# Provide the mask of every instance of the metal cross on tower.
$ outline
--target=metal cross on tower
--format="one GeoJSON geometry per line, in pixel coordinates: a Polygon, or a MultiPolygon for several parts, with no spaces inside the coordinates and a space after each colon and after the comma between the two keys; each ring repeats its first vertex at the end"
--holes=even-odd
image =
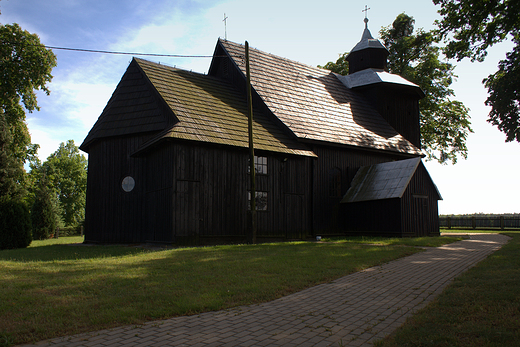
{"type": "Polygon", "coordinates": [[[225,25],[225,39],[227,42],[227,20],[228,18],[224,12],[224,17],[223,21],[225,25]]]}
{"type": "Polygon", "coordinates": [[[367,16],[368,12],[368,10],[369,10],[371,9],[366,6],[368,5],[365,5],[365,9],[361,11],[364,12],[365,12],[365,18],[364,20],[366,28],[368,27],[368,21],[369,21],[367,16]]]}

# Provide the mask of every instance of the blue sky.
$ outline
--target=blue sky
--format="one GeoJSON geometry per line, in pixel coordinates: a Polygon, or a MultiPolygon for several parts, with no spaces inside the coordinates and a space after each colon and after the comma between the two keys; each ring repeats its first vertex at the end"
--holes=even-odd
{"type": "MultiPolygon", "coordinates": [[[[232,41],[242,43],[247,39],[252,47],[313,66],[336,60],[339,54],[350,50],[360,40],[364,25],[364,4],[345,0],[300,1],[268,0],[191,1],[159,0],[1,0],[0,24],[17,23],[30,32],[37,33],[44,44],[51,46],[134,52],[192,55],[212,55],[218,37],[225,37],[223,17],[227,15],[227,38],[232,41]]],[[[427,161],[426,166],[444,198],[439,204],[440,213],[520,213],[520,179],[520,143],[504,143],[505,136],[485,121],[490,108],[483,106],[488,94],[480,81],[496,70],[498,62],[511,47],[511,43],[503,43],[491,49],[485,63],[459,62],[455,71],[459,77],[453,86],[458,99],[471,109],[472,125],[475,132],[468,139],[469,156],[455,165],[442,165],[427,161]]],[[[99,116],[131,60],[131,56],[83,53],[55,50],[59,64],[53,71],[54,79],[50,85],[51,95],[38,94],[41,111],[27,115],[33,143],[40,144],[39,158],[43,160],[58,148],[60,143],[72,138],[79,146],[99,116]]],[[[416,18],[416,26],[432,30],[434,20],[439,18],[436,8],[430,0],[402,0],[392,1],[372,0],[368,5],[369,28],[375,37],[382,26],[390,25],[397,15],[403,12],[416,18]]],[[[150,60],[202,73],[207,72],[210,62],[209,58],[180,58],[144,57],[150,60]]]]}

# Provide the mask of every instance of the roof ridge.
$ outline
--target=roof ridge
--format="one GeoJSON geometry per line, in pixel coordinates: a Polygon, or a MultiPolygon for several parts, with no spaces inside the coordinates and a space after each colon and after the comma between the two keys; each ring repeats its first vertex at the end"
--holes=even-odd
{"type": "MultiPolygon", "coordinates": [[[[294,63],[300,64],[300,65],[308,67],[314,70],[318,70],[331,72],[333,71],[316,66],[315,66],[295,60],[277,55],[260,49],[249,46],[250,52],[251,50],[262,53],[269,56],[275,57],[275,58],[294,63]]],[[[235,42],[228,40],[223,40],[219,38],[220,42],[224,42],[229,44],[236,45],[243,47],[246,45],[235,42]]]]}

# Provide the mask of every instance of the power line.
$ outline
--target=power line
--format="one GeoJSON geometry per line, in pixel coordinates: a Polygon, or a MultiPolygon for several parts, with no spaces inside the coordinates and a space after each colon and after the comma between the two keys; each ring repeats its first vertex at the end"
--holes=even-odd
{"type": "Polygon", "coordinates": [[[97,50],[89,49],[71,48],[51,46],[44,46],[45,48],[58,50],[75,51],[80,52],[97,53],[106,54],[123,55],[146,56],[166,57],[187,58],[212,58],[212,55],[191,55],[169,54],[146,53],[132,52],[125,52],[113,51],[97,50]]]}
{"type": "MultiPolygon", "coordinates": [[[[165,57],[182,58],[205,58],[222,57],[226,56],[201,55],[193,55],[171,54],[148,53],[134,52],[129,52],[113,51],[101,50],[89,49],[75,48],[52,46],[42,45],[28,44],[24,43],[24,45],[33,46],[40,46],[49,49],[58,50],[62,50],[79,52],[96,53],[105,54],[122,55],[145,56],[165,57]]],[[[21,44],[19,43],[0,41],[4,44],[21,44]]]]}

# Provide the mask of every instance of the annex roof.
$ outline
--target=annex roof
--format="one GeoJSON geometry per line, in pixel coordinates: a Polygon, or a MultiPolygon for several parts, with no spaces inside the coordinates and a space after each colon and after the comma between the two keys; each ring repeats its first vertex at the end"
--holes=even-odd
{"type": "Polygon", "coordinates": [[[367,201],[396,198],[402,197],[414,173],[421,162],[421,158],[411,158],[413,159],[402,160],[377,164],[360,168],[354,177],[351,186],[341,201],[341,203],[347,203],[363,201],[367,201]]]}
{"type": "MultiPolygon", "coordinates": [[[[250,66],[252,87],[275,116],[300,140],[313,140],[379,150],[387,150],[416,155],[420,155],[421,151],[393,129],[383,118],[361,95],[345,86],[332,71],[307,65],[250,48],[250,66]]],[[[219,39],[217,46],[221,45],[245,77],[245,49],[243,45],[219,39]]]]}

